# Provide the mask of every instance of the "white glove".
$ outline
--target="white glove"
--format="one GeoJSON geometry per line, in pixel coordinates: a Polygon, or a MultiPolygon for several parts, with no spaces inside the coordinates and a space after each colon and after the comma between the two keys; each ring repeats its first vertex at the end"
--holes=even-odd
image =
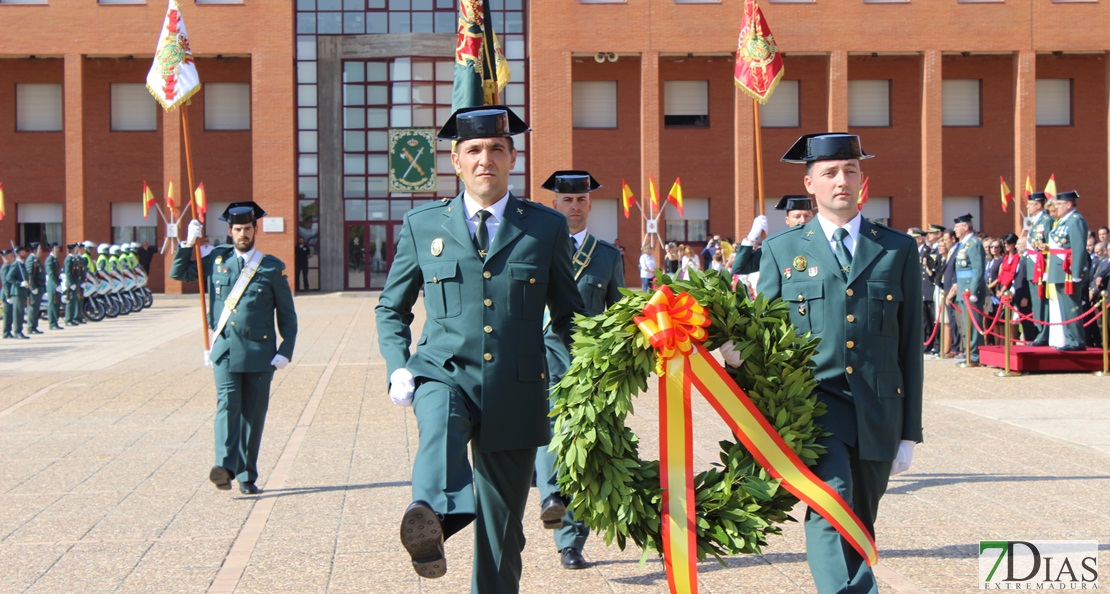
{"type": "Polygon", "coordinates": [[[76,285],[70,285],[70,290],[76,290],[76,285]]]}
{"type": "Polygon", "coordinates": [[[29,288],[29,285],[27,281],[21,281],[20,286],[20,287],[25,288],[29,288]]]}
{"type": "Polygon", "coordinates": [[[67,296],[63,294],[61,297],[61,301],[63,304],[68,303],[68,298],[67,296]]]}
{"type": "Polygon", "coordinates": [[[276,354],[271,363],[272,366],[279,370],[283,369],[289,364],[289,360],[284,356],[280,354],[276,354]]]}
{"type": "Polygon", "coordinates": [[[183,246],[191,248],[195,243],[203,234],[203,226],[198,219],[192,219],[187,226],[187,235],[186,239],[182,244],[183,246]]]}
{"type": "Polygon", "coordinates": [[[749,241],[753,242],[759,239],[760,234],[767,231],[768,220],[766,215],[758,215],[753,221],[751,229],[747,237],[749,241]]]}
{"type": "Polygon", "coordinates": [[[978,301],[978,299],[976,295],[971,295],[969,299],[971,303],[977,303],[978,301]]]}
{"type": "Polygon", "coordinates": [[[733,341],[729,340],[722,344],[718,349],[727,367],[740,367],[744,363],[735,347],[733,341]]]}
{"type": "Polygon", "coordinates": [[[911,467],[915,442],[911,441],[903,440],[900,442],[897,454],[891,468],[890,477],[907,471],[911,467]]]}
{"type": "Polygon", "coordinates": [[[414,378],[410,371],[402,367],[394,371],[390,377],[390,382],[389,395],[392,402],[400,406],[411,406],[413,399],[415,387],[414,378]]]}

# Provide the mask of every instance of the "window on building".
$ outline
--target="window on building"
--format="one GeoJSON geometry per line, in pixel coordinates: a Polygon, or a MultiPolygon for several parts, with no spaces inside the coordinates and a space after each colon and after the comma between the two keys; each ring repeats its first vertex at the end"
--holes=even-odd
{"type": "Polygon", "coordinates": [[[1041,126],[1068,126],[1072,125],[1071,98],[1071,79],[1036,79],[1036,125],[1041,126]]]}
{"type": "Polygon", "coordinates": [[[156,245],[156,226],[158,217],[157,213],[152,210],[144,221],[142,214],[142,203],[137,202],[111,203],[112,227],[112,243],[117,244],[134,241],[140,244],[145,241],[152,245],[156,245]]]}
{"type": "MultiPolygon", "coordinates": [[[[967,214],[971,214],[973,218],[972,224],[976,230],[981,230],[981,224],[980,214],[981,208],[981,196],[944,196],[942,200],[943,220],[948,222],[952,221],[957,217],[967,214]]],[[[996,195],[996,205],[997,203],[997,193],[996,195]]]]}
{"type": "Polygon", "coordinates": [[[16,218],[19,229],[19,236],[22,240],[23,245],[33,242],[55,242],[62,243],[63,204],[59,203],[32,203],[22,202],[17,205],[17,213],[16,218]]]}
{"type": "Polygon", "coordinates": [[[794,80],[780,80],[768,102],[759,108],[761,127],[798,127],[800,123],[800,81],[794,80]]]}
{"type": "Polygon", "coordinates": [[[618,124],[617,113],[617,81],[574,81],[573,86],[573,124],[575,128],[616,128],[618,124]]]}
{"type": "Polygon", "coordinates": [[[251,130],[250,91],[250,85],[246,83],[208,83],[203,86],[205,113],[205,130],[251,130]]]}
{"type": "Polygon", "coordinates": [[[16,84],[16,130],[26,132],[60,131],[63,129],[62,84],[16,84]]]}
{"type": "Polygon", "coordinates": [[[48,4],[48,0],[0,0],[0,4],[44,4],[42,5],[48,4]]]}
{"type": "Polygon", "coordinates": [[[708,81],[664,81],[664,126],[684,126],[709,127],[708,90],[708,81]]]}
{"type": "MultiPolygon", "coordinates": [[[[684,215],[680,216],[674,206],[668,203],[665,204],[664,216],[666,221],[666,240],[678,242],[704,242],[708,234],[709,202],[708,198],[684,198],[684,215]]],[[[698,246],[699,253],[702,246],[698,246]]]]}
{"type": "Polygon", "coordinates": [[[885,196],[869,196],[867,203],[863,205],[862,212],[863,217],[873,222],[889,226],[891,218],[891,197],[885,196]]]}
{"type": "Polygon", "coordinates": [[[157,130],[157,105],[152,96],[143,84],[111,84],[111,131],[152,131],[157,130]]]}
{"type": "Polygon", "coordinates": [[[890,80],[849,80],[848,85],[848,125],[855,127],[867,127],[890,126],[890,80]]]}
{"type": "Polygon", "coordinates": [[[981,79],[945,79],[942,84],[943,126],[981,126],[980,111],[980,95],[981,79]]]}
{"type": "Polygon", "coordinates": [[[618,239],[619,222],[621,218],[619,200],[615,199],[592,198],[588,229],[590,233],[599,239],[612,243],[618,239]]]}

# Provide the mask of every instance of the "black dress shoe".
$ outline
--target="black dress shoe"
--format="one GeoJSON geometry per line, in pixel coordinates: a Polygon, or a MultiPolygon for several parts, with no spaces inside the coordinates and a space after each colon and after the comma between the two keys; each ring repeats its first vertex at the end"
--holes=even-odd
{"type": "Polygon", "coordinates": [[[1035,347],[1044,347],[1048,346],[1048,344],[1047,340],[1036,340],[1028,344],[1028,346],[1035,347]]]}
{"type": "Polygon", "coordinates": [[[560,494],[556,493],[544,499],[541,506],[541,511],[540,518],[545,529],[557,529],[563,527],[563,518],[566,513],[566,508],[564,500],[560,494]]]}
{"type": "Polygon", "coordinates": [[[230,490],[232,476],[229,470],[220,466],[213,466],[210,471],[209,480],[220,490],[230,490]]]}
{"type": "Polygon", "coordinates": [[[240,482],[239,487],[240,493],[246,495],[256,495],[260,494],[264,491],[258,487],[252,482],[240,482]]]}
{"type": "Polygon", "coordinates": [[[16,339],[28,339],[30,338],[26,335],[22,333],[14,333],[12,337],[16,339]]]}
{"type": "Polygon", "coordinates": [[[32,334],[43,334],[43,332],[37,329],[32,329],[27,333],[32,334]]]}
{"type": "Polygon", "coordinates": [[[3,339],[13,339],[14,337],[12,334],[8,333],[7,333],[3,335],[3,339]]]}
{"type": "Polygon", "coordinates": [[[54,330],[63,330],[64,328],[58,325],[53,325],[49,327],[49,329],[54,330]]]}
{"type": "Polygon", "coordinates": [[[1085,351],[1087,347],[1080,345],[1065,345],[1061,347],[1055,347],[1059,351],[1065,352],[1072,351],[1085,351]]]}
{"type": "Polygon", "coordinates": [[[419,576],[427,578],[440,578],[446,573],[446,564],[444,550],[444,535],[441,518],[426,502],[418,500],[410,504],[403,514],[400,530],[401,543],[409,554],[414,570],[419,576]]]}
{"type": "Polygon", "coordinates": [[[587,568],[590,564],[585,560],[580,551],[572,547],[566,547],[561,552],[561,561],[563,568],[568,569],[575,570],[587,568]]]}

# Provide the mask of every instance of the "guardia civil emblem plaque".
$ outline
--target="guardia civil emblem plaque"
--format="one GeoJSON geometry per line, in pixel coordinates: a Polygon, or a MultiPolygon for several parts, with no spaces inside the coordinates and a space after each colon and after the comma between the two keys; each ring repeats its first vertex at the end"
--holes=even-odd
{"type": "Polygon", "coordinates": [[[389,190],[393,192],[435,192],[437,188],[434,129],[430,128],[389,129],[390,168],[389,173],[389,190]]]}

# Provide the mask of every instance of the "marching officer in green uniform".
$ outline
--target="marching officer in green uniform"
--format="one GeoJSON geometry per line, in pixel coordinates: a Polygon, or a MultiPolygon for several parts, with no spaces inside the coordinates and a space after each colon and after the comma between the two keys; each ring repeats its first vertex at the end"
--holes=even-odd
{"type": "Polygon", "coordinates": [[[529,131],[528,125],[505,106],[484,106],[457,110],[438,134],[439,139],[456,141],[451,160],[466,189],[453,199],[419,206],[407,213],[398,236],[396,254],[376,310],[380,349],[388,367],[391,401],[413,407],[419,430],[419,445],[412,472],[413,503],[406,509],[401,522],[401,540],[418,575],[433,579],[447,572],[442,541],[474,521],[474,555],[472,593],[516,593],[519,589],[524,542],[523,521],[537,449],[551,441],[544,339],[545,305],[562,349],[569,343],[573,313],[582,312],[582,302],[572,271],[567,218],[550,208],[515,197],[508,191],[509,175],[517,156],[511,136],[529,131]],[[412,353],[412,309],[423,291],[426,316],[423,332],[412,353]],[[472,470],[466,451],[469,443],[474,462],[472,470]]]}
{"type": "Polygon", "coordinates": [[[27,334],[43,334],[38,328],[38,323],[41,316],[40,308],[45,286],[45,274],[42,262],[39,257],[43,245],[39,242],[30,242],[29,251],[25,265],[29,287],[29,293],[25,308],[27,334]]]}
{"type": "MultiPolygon", "coordinates": [[[[283,261],[263,253],[255,247],[257,221],[267,213],[252,201],[232,202],[219,218],[228,223],[228,233],[234,244],[215,247],[202,259],[208,307],[208,323],[211,330],[211,349],[205,355],[212,365],[218,397],[215,424],[215,463],[208,477],[220,490],[229,490],[232,476],[238,481],[241,494],[256,495],[263,491],[255,485],[258,475],[257,462],[270,395],[270,386],[275,370],[286,368],[292,356],[298,329],[297,316],[283,261]]],[[[186,283],[198,280],[192,246],[203,234],[203,225],[195,219],[189,223],[187,238],[178,250],[170,270],[170,277],[186,283]]]]}
{"type": "Polygon", "coordinates": [[[29,274],[26,264],[27,255],[29,248],[25,246],[15,248],[15,259],[11,261],[5,274],[5,283],[7,287],[7,297],[11,301],[12,311],[12,319],[11,338],[24,339],[29,338],[23,331],[26,316],[25,310],[30,294],[30,287],[29,274]]]}
{"type": "Polygon", "coordinates": [[[1081,308],[1082,298],[1086,291],[1085,281],[1089,264],[1089,256],[1085,251],[1089,228],[1083,216],[1076,210],[1076,202],[1080,197],[1074,190],[1057,194],[1056,220],[1048,236],[1048,257],[1046,287],[1048,318],[1053,325],[1048,327],[1048,345],[1063,351],[1079,351],[1087,349],[1082,319],[1065,325],[1059,324],[1083,313],[1081,308]]]}
{"type": "Polygon", "coordinates": [[[958,317],[958,321],[961,325],[963,334],[969,345],[969,366],[978,367],[980,358],[979,348],[984,344],[984,335],[975,327],[984,328],[984,317],[976,311],[981,311],[985,305],[987,296],[987,283],[985,274],[986,256],[982,243],[974,231],[972,214],[965,214],[954,219],[954,230],[960,240],[954,249],[956,284],[946,297],[947,303],[968,311],[958,317]],[[964,293],[969,293],[970,307],[965,304],[963,297],[964,293]],[[965,320],[971,320],[965,327],[965,320]]]}
{"type": "Polygon", "coordinates": [[[7,280],[7,272],[14,260],[14,255],[12,249],[4,249],[0,251],[0,306],[2,306],[3,316],[3,339],[15,338],[12,334],[13,324],[13,307],[12,303],[13,299],[9,297],[9,290],[13,287],[7,280]]]}
{"type": "MultiPolygon", "coordinates": [[[[767,215],[759,215],[754,220],[749,233],[736,249],[731,270],[732,275],[750,274],[758,271],[761,258],[761,249],[753,249],[754,242],[758,240],[761,234],[767,231],[767,215]]],[[[809,196],[797,195],[787,195],[782,197],[776,205],[774,210],[785,211],[784,220],[788,228],[806,224],[814,218],[815,212],[812,200],[809,196]]]]}
{"type": "Polygon", "coordinates": [[[57,256],[58,248],[58,243],[53,243],[49,245],[49,252],[43,264],[45,273],[46,289],[47,316],[48,326],[50,329],[59,330],[63,329],[58,322],[57,291],[59,283],[60,267],[57,256]]]}
{"type": "MultiPolygon", "coordinates": [[[[587,171],[568,170],[554,172],[541,187],[555,193],[553,207],[567,217],[573,252],[572,267],[584,307],[584,315],[591,316],[599,314],[621,299],[620,287],[624,286],[623,260],[618,248],[590,234],[587,227],[592,204],[590,193],[603,187],[587,171]]],[[[581,569],[589,566],[581,554],[590,530],[582,521],[575,520],[558,488],[555,457],[546,446],[541,446],[536,453],[536,480],[541,498],[541,521],[545,528],[553,529],[556,549],[560,553],[562,566],[567,569],[581,569]]],[[[570,364],[568,353],[562,344],[562,338],[549,329],[545,333],[546,354],[549,386],[554,386],[561,380],[570,364]]],[[[551,417],[550,426],[554,430],[555,418],[551,417]]]]}
{"type": "MultiPolygon", "coordinates": [[[[1053,228],[1054,220],[1045,209],[1046,195],[1042,192],[1034,192],[1028,197],[1026,206],[1027,216],[1031,222],[1028,231],[1028,238],[1025,256],[1026,260],[1024,268],[1030,291],[1030,300],[1033,318],[1040,322],[1048,322],[1045,276],[1048,262],[1045,253],[1048,249],[1048,234],[1053,228]]],[[[1037,330],[1036,339],[1029,344],[1032,346],[1048,346],[1048,332],[1046,326],[1036,324],[1037,330]]]]}
{"type": "MultiPolygon", "coordinates": [[[[873,157],[862,151],[858,136],[841,133],[803,135],[783,157],[782,162],[806,164],[804,185],[819,206],[815,219],[768,238],[763,245],[758,290],[769,299],[783,298],[789,305],[791,319],[800,333],[810,332],[821,338],[814,360],[818,400],[826,405],[828,413],[819,419],[829,435],[819,441],[827,450],[810,470],[841,495],[873,536],[879,500],[886,490],[889,477],[909,469],[915,443],[922,441],[922,392],[923,374],[920,264],[914,240],[899,231],[865,220],[856,206],[862,179],[860,160],[873,157]]],[[[808,509],[805,521],[808,562],[819,592],[876,592],[873,571],[827,520],[808,509]]],[[[741,363],[732,345],[728,343],[720,349],[730,366],[741,363]]]]}
{"type": "Polygon", "coordinates": [[[82,260],[80,253],[83,247],[82,243],[67,244],[67,254],[63,261],[63,292],[65,296],[65,325],[74,326],[80,323],[77,312],[80,307],[80,302],[78,286],[84,278],[79,275],[82,260]]]}

